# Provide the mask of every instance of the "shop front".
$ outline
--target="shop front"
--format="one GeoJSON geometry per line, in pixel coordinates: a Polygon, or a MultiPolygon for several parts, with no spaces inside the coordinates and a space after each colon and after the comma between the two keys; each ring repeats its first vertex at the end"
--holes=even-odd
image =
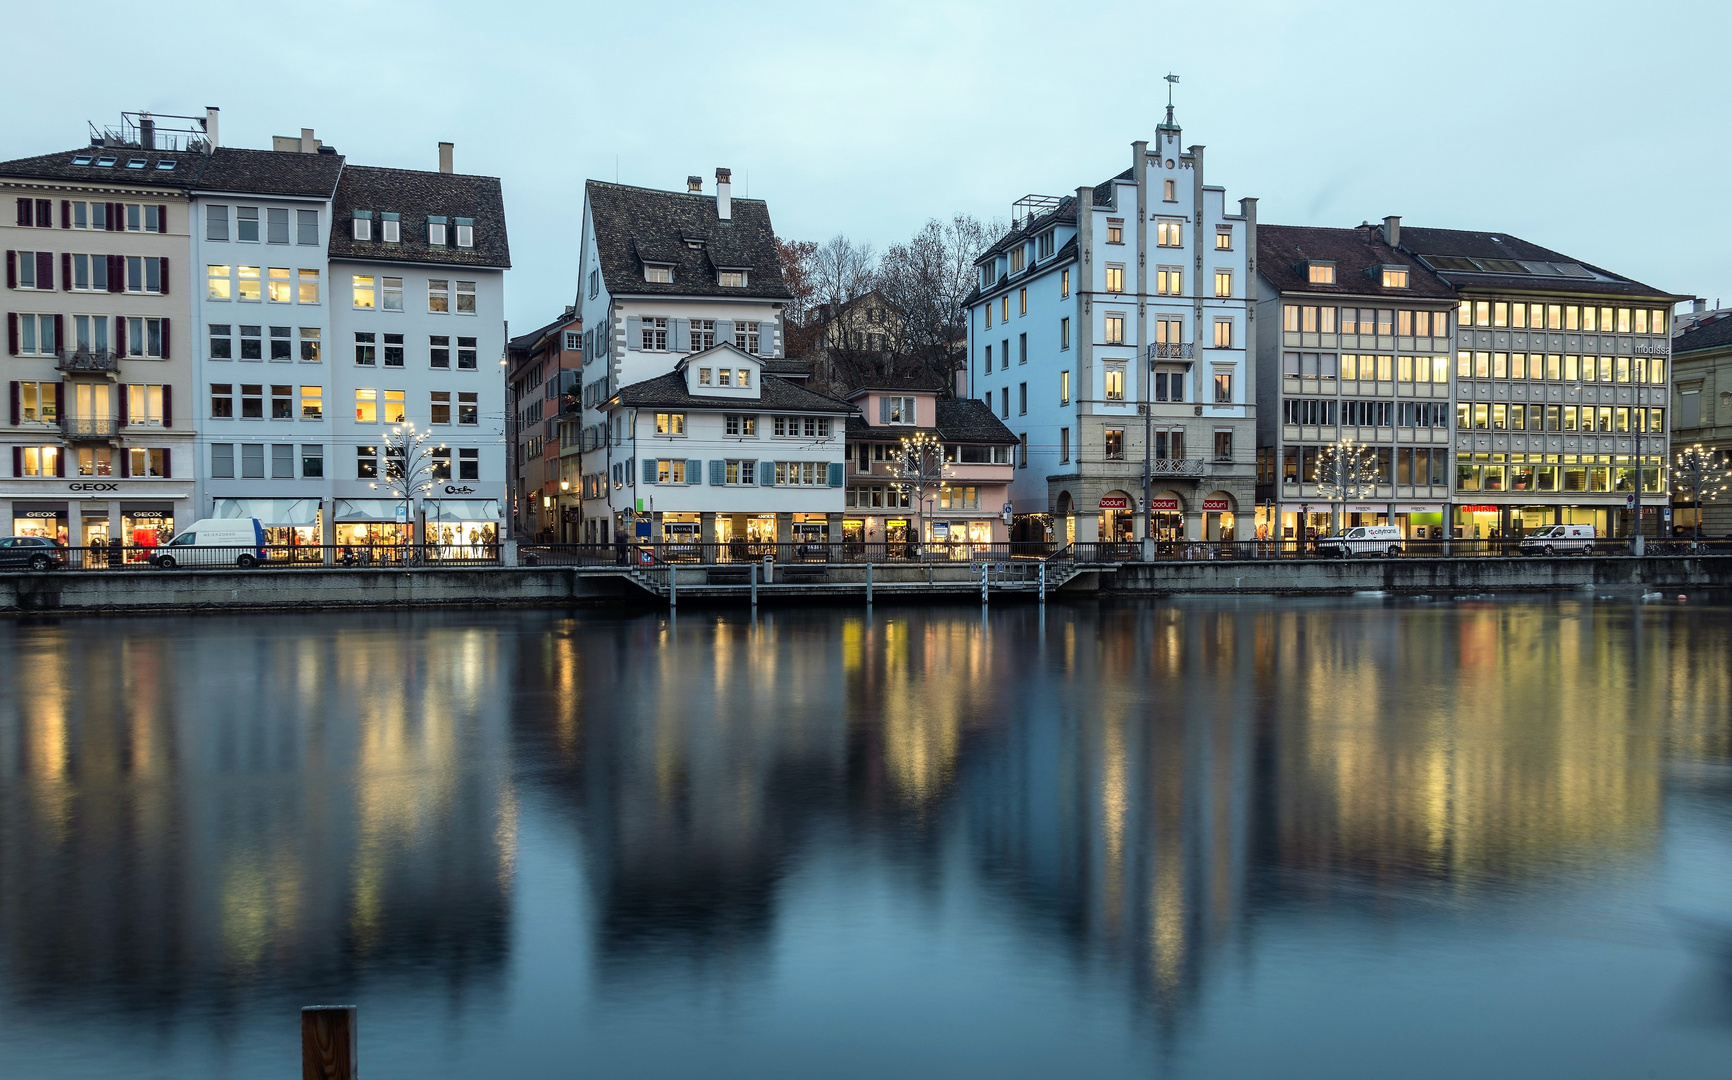
{"type": "Polygon", "coordinates": [[[406,504],[399,500],[365,499],[336,499],[334,513],[334,534],[342,561],[364,564],[399,561],[407,556],[411,535],[406,504]]]}
{"type": "Polygon", "coordinates": [[[1401,528],[1405,538],[1413,540],[1438,540],[1444,538],[1444,506],[1440,503],[1396,503],[1395,507],[1394,524],[1401,528]]]}
{"type": "Polygon", "coordinates": [[[990,519],[957,520],[941,518],[927,522],[926,529],[927,541],[933,548],[935,554],[947,554],[951,559],[968,560],[975,551],[985,551],[992,542],[993,524],[990,519]]]}
{"type": "Polygon", "coordinates": [[[1129,544],[1135,541],[1135,500],[1125,492],[1119,491],[1102,495],[1098,503],[1099,515],[1099,536],[1104,543],[1129,544]]]}
{"type": "Polygon", "coordinates": [[[1236,500],[1229,492],[1217,491],[1202,498],[1202,509],[1204,525],[1204,538],[1209,541],[1231,542],[1236,539],[1236,500]]]}
{"type": "Polygon", "coordinates": [[[426,539],[432,557],[444,559],[492,558],[497,548],[499,505],[498,500],[474,500],[434,498],[422,500],[421,509],[425,519],[426,539]]]}
{"type": "Polygon", "coordinates": [[[122,501],[120,505],[122,543],[127,561],[148,562],[154,553],[156,547],[167,544],[175,535],[174,503],[163,501],[122,501]]]}
{"type": "Polygon", "coordinates": [[[1334,524],[1334,505],[1326,502],[1313,503],[1283,504],[1279,507],[1280,540],[1298,543],[1313,541],[1328,534],[1334,524]]]}
{"type": "Polygon", "coordinates": [[[1170,543],[1183,540],[1185,536],[1183,502],[1178,494],[1169,490],[1156,494],[1151,500],[1150,504],[1153,539],[1158,543],[1170,543]]]}
{"type": "Polygon", "coordinates": [[[64,501],[31,501],[17,500],[12,503],[11,534],[17,536],[27,536],[53,539],[65,545],[68,541],[69,518],[68,503],[64,501]]]}
{"type": "MultiPolygon", "coordinates": [[[[243,499],[217,498],[212,516],[222,519],[256,518],[263,528],[267,544],[274,547],[318,549],[322,544],[323,507],[320,499],[243,499]]],[[[316,561],[322,557],[317,551],[310,551],[307,556],[316,561]]]]}

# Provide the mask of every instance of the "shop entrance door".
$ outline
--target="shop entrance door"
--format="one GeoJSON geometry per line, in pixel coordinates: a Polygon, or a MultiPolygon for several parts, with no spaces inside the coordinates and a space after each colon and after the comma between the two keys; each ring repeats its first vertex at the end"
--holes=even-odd
{"type": "Polygon", "coordinates": [[[909,558],[912,554],[909,548],[909,521],[905,519],[886,519],[885,526],[886,558],[909,558]]]}

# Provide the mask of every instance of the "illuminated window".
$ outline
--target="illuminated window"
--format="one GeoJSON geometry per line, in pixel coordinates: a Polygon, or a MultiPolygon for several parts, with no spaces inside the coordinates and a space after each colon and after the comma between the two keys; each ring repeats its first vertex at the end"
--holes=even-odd
{"type": "Polygon", "coordinates": [[[1214,273],[1214,295],[1222,299],[1233,296],[1233,275],[1231,270],[1217,268],[1214,273]]]}
{"type": "Polygon", "coordinates": [[[1122,293],[1124,289],[1124,267],[1120,265],[1109,264],[1106,269],[1105,276],[1105,290],[1110,293],[1122,293]]]}
{"type": "Polygon", "coordinates": [[[1123,244],[1123,218],[1108,218],[1107,223],[1107,244],[1123,244]]]}
{"type": "Polygon", "coordinates": [[[1183,223],[1175,221],[1159,221],[1157,225],[1157,246],[1164,247],[1183,247],[1183,223]]]}
{"type": "Polygon", "coordinates": [[[1385,267],[1382,272],[1382,285],[1386,288],[1408,288],[1408,271],[1404,268],[1395,268],[1385,267]]]}
{"type": "MultiPolygon", "coordinates": [[[[357,309],[374,309],[376,298],[375,278],[370,275],[352,275],[352,306],[357,309]]],[[[245,272],[248,268],[242,267],[243,280],[242,284],[243,294],[245,289],[245,272]]]]}
{"type": "Polygon", "coordinates": [[[1105,328],[1104,339],[1107,344],[1124,344],[1124,325],[1125,319],[1123,314],[1115,313],[1110,313],[1105,316],[1105,328]]]}
{"type": "Polygon", "coordinates": [[[1333,264],[1327,264],[1311,263],[1308,268],[1308,281],[1313,284],[1335,284],[1335,268],[1333,264]]]}
{"type": "Polygon", "coordinates": [[[1215,238],[1215,249],[1220,250],[1232,250],[1232,226],[1218,226],[1215,238]]]}

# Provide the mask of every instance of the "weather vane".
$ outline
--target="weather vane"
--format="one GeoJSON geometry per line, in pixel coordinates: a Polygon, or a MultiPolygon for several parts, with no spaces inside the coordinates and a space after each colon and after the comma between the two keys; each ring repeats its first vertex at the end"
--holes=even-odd
{"type": "Polygon", "coordinates": [[[1169,98],[1166,110],[1166,126],[1172,126],[1174,122],[1173,88],[1178,84],[1180,76],[1170,72],[1163,78],[1169,85],[1168,93],[1169,98]]]}

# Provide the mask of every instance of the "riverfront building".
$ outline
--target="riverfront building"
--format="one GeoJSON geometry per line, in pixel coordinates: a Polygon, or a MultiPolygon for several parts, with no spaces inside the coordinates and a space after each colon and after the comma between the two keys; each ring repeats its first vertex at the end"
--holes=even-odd
{"type": "MultiPolygon", "coordinates": [[[[1698,443],[1719,454],[1722,464],[1732,463],[1732,317],[1720,312],[1698,313],[1680,326],[1672,342],[1674,398],[1670,425],[1673,444],[1678,451],[1698,443]]],[[[1732,499],[1726,494],[1700,504],[1684,492],[1674,506],[1674,526],[1680,529],[1693,528],[1700,522],[1701,535],[1722,536],[1732,534],[1732,499]]]]}
{"type": "Polygon", "coordinates": [[[1258,231],[1259,301],[1257,355],[1257,536],[1290,540],[1318,536],[1335,527],[1396,522],[1415,539],[1442,538],[1452,473],[1454,431],[1453,378],[1455,291],[1400,247],[1400,219],[1388,218],[1381,227],[1326,228],[1262,225],[1258,231]],[[1318,465],[1325,446],[1350,437],[1376,458],[1376,482],[1354,502],[1330,501],[1318,484],[1318,465]]]}
{"type": "Polygon", "coordinates": [[[1009,540],[1010,523],[1003,510],[1012,506],[1009,493],[1015,472],[1013,457],[1020,440],[980,399],[942,397],[935,389],[874,386],[857,390],[849,399],[859,411],[847,419],[847,487],[841,537],[844,542],[903,544],[921,540],[928,544],[946,546],[963,558],[972,546],[1009,540]],[[943,475],[924,505],[915,505],[916,491],[896,479],[902,439],[924,434],[942,443],[943,475]]]}
{"type": "Polygon", "coordinates": [[[827,543],[841,535],[844,485],[844,424],[852,407],[767,372],[761,358],[726,341],[677,359],[671,372],[625,386],[600,404],[608,434],[604,445],[617,453],[600,498],[608,508],[602,519],[630,535],[657,543],[716,542],[745,555],[752,545],[775,543],[827,543]]]}
{"type": "MultiPolygon", "coordinates": [[[[704,195],[700,177],[689,177],[687,192],[672,192],[591,181],[586,184],[579,265],[581,277],[576,307],[583,326],[581,466],[583,541],[602,543],[626,532],[641,493],[632,489],[641,468],[638,452],[617,441],[630,434],[609,406],[624,388],[670,374],[686,359],[725,346],[757,361],[746,367],[758,387],[757,371],[782,356],[781,311],[792,297],[782,280],[775,234],[764,201],[733,198],[729,169],[716,170],[716,195],[704,195]]],[[[823,453],[841,462],[841,431],[838,423],[823,453]]],[[[789,541],[793,536],[779,532],[774,539],[789,541]]],[[[780,529],[780,516],[768,519],[780,529]]]]}
{"type": "Polygon", "coordinates": [[[969,394],[988,405],[1019,438],[1011,495],[1018,539],[1130,541],[1144,536],[1145,516],[1138,511],[1146,490],[1156,539],[1247,537],[1238,519],[1250,509],[1254,494],[1255,388],[1248,352],[1255,294],[1256,200],[1242,198],[1232,213],[1223,188],[1205,184],[1203,146],[1184,147],[1170,108],[1153,142],[1133,142],[1131,168],[1102,183],[1063,197],[1030,195],[1014,203],[1012,228],[977,261],[978,285],[967,299],[969,394]]]}
{"type": "Polygon", "coordinates": [[[580,526],[579,443],[582,323],[569,305],[556,320],[508,342],[507,387],[508,470],[513,529],[520,538],[541,538],[575,543],[580,526]]]}

